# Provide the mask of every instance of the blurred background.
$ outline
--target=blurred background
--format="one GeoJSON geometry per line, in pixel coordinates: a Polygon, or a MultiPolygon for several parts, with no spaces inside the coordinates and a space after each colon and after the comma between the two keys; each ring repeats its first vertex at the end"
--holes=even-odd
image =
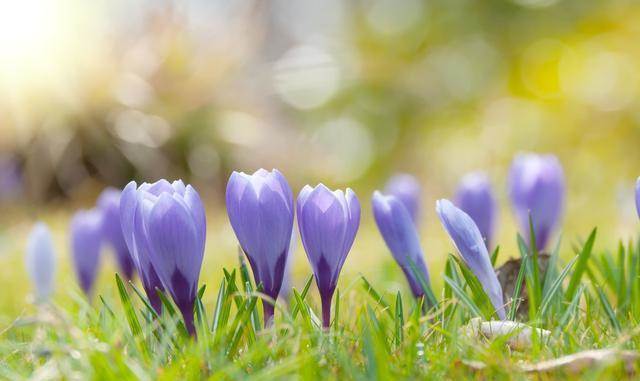
{"type": "MultiPolygon", "coordinates": [[[[433,210],[435,199],[452,196],[460,176],[475,169],[488,171],[501,205],[498,232],[504,259],[515,254],[515,228],[506,193],[506,176],[513,154],[523,151],[557,154],[566,171],[568,192],[563,231],[565,248],[598,225],[600,247],[632,237],[638,229],[633,197],[634,182],[640,171],[640,3],[630,0],[411,0],[297,1],[215,0],[156,1],[0,0],[0,262],[6,274],[20,264],[26,234],[34,221],[42,219],[54,226],[60,256],[68,262],[67,224],[75,208],[91,207],[103,186],[123,187],[129,180],[148,181],[181,178],[195,185],[206,200],[210,223],[206,265],[213,267],[216,261],[236,263],[233,234],[227,223],[222,196],[230,171],[277,167],[286,175],[296,193],[304,184],[322,181],[331,187],[352,187],[364,203],[363,225],[346,270],[385,278],[385,268],[367,258],[391,259],[376,232],[368,205],[372,191],[382,187],[389,175],[400,171],[415,174],[424,186],[422,240],[429,265],[438,267],[452,247],[443,232],[433,210]]],[[[300,248],[297,254],[301,282],[310,271],[300,248]]],[[[202,277],[220,277],[213,268],[202,277]]],[[[395,271],[394,282],[403,281],[395,271]]]]}

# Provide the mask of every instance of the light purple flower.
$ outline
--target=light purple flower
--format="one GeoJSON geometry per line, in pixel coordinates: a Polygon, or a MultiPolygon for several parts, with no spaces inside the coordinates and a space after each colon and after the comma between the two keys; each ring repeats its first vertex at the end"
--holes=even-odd
{"type": "MultiPolygon", "coordinates": [[[[256,284],[262,284],[263,292],[272,298],[276,299],[281,288],[291,239],[294,217],[293,196],[290,188],[284,176],[278,170],[268,171],[261,169],[250,175],[243,173],[233,172],[228,182],[226,194],[226,206],[230,222],[238,240],[250,263],[256,284]]],[[[263,304],[265,325],[269,324],[273,316],[274,305],[265,301],[263,304]]]]}
{"type": "Polygon", "coordinates": [[[133,194],[127,188],[135,187],[135,183],[130,183],[123,192],[121,207],[121,214],[128,205],[132,205],[131,209],[122,215],[124,238],[132,241],[134,256],[140,262],[148,259],[152,266],[146,267],[144,271],[153,268],[164,286],[182,313],[187,328],[191,334],[195,333],[193,310],[204,251],[206,232],[206,221],[204,208],[198,193],[189,185],[185,186],[180,180],[170,183],[165,180],[161,180],[153,184],[142,184],[133,194]]]}
{"type": "Polygon", "coordinates": [[[635,196],[636,208],[639,218],[640,216],[640,177],[637,178],[635,189],[635,196]]]}
{"type": "Polygon", "coordinates": [[[505,312],[503,304],[503,292],[494,270],[491,264],[488,252],[478,228],[470,216],[463,211],[454,206],[451,202],[445,199],[442,199],[436,202],[436,211],[440,219],[443,226],[447,232],[461,256],[462,260],[475,275],[493,304],[500,319],[505,319],[505,312]]]}
{"type": "Polygon", "coordinates": [[[107,188],[101,194],[98,199],[97,204],[98,208],[103,212],[103,224],[102,228],[105,241],[113,248],[117,262],[124,278],[128,280],[132,279],[134,271],[134,266],[133,259],[130,253],[122,231],[120,216],[120,203],[121,191],[114,188],[107,188]]]}
{"type": "Polygon", "coordinates": [[[482,172],[474,172],[468,174],[463,177],[458,187],[455,198],[456,205],[471,217],[478,227],[488,249],[490,250],[494,232],[496,213],[497,206],[490,182],[486,174],[482,172]]]}
{"type": "Polygon", "coordinates": [[[100,260],[100,255],[102,244],[102,213],[96,209],[90,210],[81,210],[77,212],[72,219],[70,228],[71,234],[71,249],[74,267],[77,275],[80,286],[87,296],[92,296],[93,288],[97,276],[100,260]]]}
{"type": "Polygon", "coordinates": [[[47,301],[53,292],[56,263],[55,253],[51,234],[47,225],[42,222],[38,222],[32,229],[28,239],[25,261],[28,274],[35,288],[36,301],[47,301]]]}
{"type": "Polygon", "coordinates": [[[303,245],[315,276],[322,302],[323,320],[323,327],[328,328],[330,324],[331,314],[331,300],[336,287],[340,271],[354,241],[360,223],[360,205],[356,195],[351,189],[347,188],[346,193],[341,190],[332,191],[322,184],[313,188],[307,185],[301,191],[297,200],[298,225],[303,245]]]}
{"type": "Polygon", "coordinates": [[[400,173],[391,177],[386,184],[384,191],[385,194],[396,196],[405,206],[411,217],[413,222],[417,225],[421,214],[421,187],[417,179],[413,176],[409,174],[400,173]]]}
{"type": "Polygon", "coordinates": [[[386,196],[377,191],[373,193],[372,204],[374,217],[379,230],[394,258],[405,274],[411,289],[415,297],[422,297],[425,293],[420,277],[428,286],[429,282],[429,274],[423,258],[423,252],[419,240],[417,229],[403,203],[395,196],[386,196]]]}
{"type": "Polygon", "coordinates": [[[4,155],[0,154],[0,202],[8,202],[17,199],[22,194],[23,188],[23,176],[22,171],[18,162],[15,158],[9,155],[4,155]]]}
{"type": "Polygon", "coordinates": [[[545,250],[552,234],[558,225],[563,211],[565,192],[565,183],[563,171],[560,163],[554,155],[540,155],[528,153],[516,155],[512,164],[509,177],[509,192],[517,221],[524,236],[529,241],[530,230],[529,219],[530,214],[533,224],[537,250],[545,250]]]}

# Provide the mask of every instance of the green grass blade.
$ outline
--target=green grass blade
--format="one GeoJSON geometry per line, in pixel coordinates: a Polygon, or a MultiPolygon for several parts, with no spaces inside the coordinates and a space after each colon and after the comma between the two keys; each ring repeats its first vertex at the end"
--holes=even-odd
{"type": "Polygon", "coordinates": [[[360,276],[363,282],[363,286],[365,290],[378,305],[382,306],[385,311],[393,318],[393,314],[388,303],[384,299],[381,294],[379,294],[367,279],[363,276],[360,276]]]}
{"type": "MultiPolygon", "coordinates": [[[[309,291],[312,282],[314,278],[313,274],[308,277],[302,292],[299,296],[304,300],[309,291]]],[[[292,312],[291,314],[293,319],[295,319],[299,311],[300,304],[296,303],[292,308],[292,312]]]]}
{"type": "Polygon", "coordinates": [[[515,320],[517,315],[517,310],[520,304],[520,296],[522,291],[522,287],[524,283],[524,279],[527,269],[528,265],[528,261],[522,260],[521,261],[520,269],[519,269],[513,294],[511,299],[511,303],[507,318],[509,320],[515,320]]]}
{"type": "Polygon", "coordinates": [[[546,314],[553,301],[558,299],[556,297],[561,289],[562,283],[569,273],[578,259],[578,256],[576,256],[564,267],[559,276],[555,279],[553,284],[550,286],[549,291],[545,298],[542,302],[539,314],[543,318],[546,314]]]}
{"type": "Polygon", "coordinates": [[[580,283],[582,277],[587,268],[589,258],[590,258],[593,247],[597,232],[597,228],[594,228],[590,234],[580,253],[568,286],[565,295],[567,300],[572,300],[577,289],[580,283]]]}
{"type": "Polygon", "coordinates": [[[396,348],[400,347],[404,339],[403,333],[404,321],[404,317],[403,306],[401,294],[398,290],[396,295],[395,310],[395,321],[394,319],[395,327],[395,336],[394,336],[396,348]]]}
{"type": "Polygon", "coordinates": [[[130,328],[133,335],[135,337],[141,334],[142,330],[134,308],[131,302],[129,295],[123,282],[119,275],[116,272],[115,277],[120,298],[122,303],[125,310],[125,314],[130,328]]]}
{"type": "Polygon", "coordinates": [[[473,301],[459,286],[454,280],[445,275],[444,278],[445,282],[450,286],[453,293],[459,301],[469,309],[473,316],[476,316],[485,318],[484,314],[482,313],[480,309],[473,301]]]}

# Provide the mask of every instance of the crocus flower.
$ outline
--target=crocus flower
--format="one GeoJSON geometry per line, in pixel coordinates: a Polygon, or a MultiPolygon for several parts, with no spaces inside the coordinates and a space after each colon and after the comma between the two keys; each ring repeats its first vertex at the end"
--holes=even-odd
{"type": "Polygon", "coordinates": [[[25,261],[28,274],[35,287],[36,301],[46,301],[53,292],[54,281],[56,262],[54,249],[51,234],[47,225],[39,221],[32,229],[28,239],[25,261]]]}
{"type": "Polygon", "coordinates": [[[421,280],[429,284],[429,274],[423,258],[423,254],[416,227],[403,203],[395,196],[386,196],[376,190],[373,195],[372,201],[374,217],[380,232],[394,258],[405,274],[410,286],[411,290],[415,297],[421,297],[425,293],[421,280]]]}
{"type": "Polygon", "coordinates": [[[123,192],[120,209],[122,217],[123,232],[141,272],[141,277],[147,277],[146,282],[153,283],[152,277],[156,274],[182,313],[187,328],[191,335],[195,333],[193,310],[204,251],[206,232],[206,221],[204,207],[196,190],[189,185],[185,186],[182,181],[169,182],[164,179],[152,184],[143,184],[136,189],[136,182],[129,183],[123,192]]]}
{"type": "Polygon", "coordinates": [[[297,200],[298,225],[303,245],[315,276],[322,303],[323,325],[327,329],[330,325],[332,296],[337,285],[338,277],[347,255],[354,241],[360,223],[360,205],[356,195],[351,189],[332,191],[322,184],[313,188],[307,185],[301,191],[297,200]]]}
{"type": "Polygon", "coordinates": [[[457,190],[455,200],[456,205],[471,217],[478,227],[488,249],[491,247],[495,223],[496,210],[497,208],[495,199],[488,176],[481,172],[475,172],[465,175],[462,179],[457,190]]]}
{"type": "MultiPolygon", "coordinates": [[[[261,169],[250,175],[240,172],[233,172],[228,182],[226,193],[226,206],[230,222],[240,244],[250,263],[256,284],[262,284],[262,292],[274,299],[276,299],[281,288],[291,239],[294,217],[293,197],[292,192],[284,176],[277,170],[268,171],[261,169]]],[[[271,321],[274,311],[274,305],[265,301],[263,305],[265,326],[271,321]]]]}
{"type": "Polygon", "coordinates": [[[421,206],[421,187],[417,179],[413,175],[401,173],[393,176],[389,179],[385,187],[384,193],[395,196],[404,204],[411,217],[413,222],[417,224],[420,218],[421,206]]]}
{"type": "Polygon", "coordinates": [[[76,212],[71,222],[71,245],[73,262],[80,286],[87,296],[91,296],[98,271],[102,241],[102,213],[96,209],[90,210],[83,210],[76,212]]]}
{"type": "Polygon", "coordinates": [[[639,218],[640,216],[640,177],[637,178],[635,189],[635,195],[636,207],[639,218]]]}
{"type": "Polygon", "coordinates": [[[554,229],[558,226],[563,209],[565,190],[565,184],[563,170],[557,158],[553,155],[540,155],[527,153],[529,154],[520,154],[515,157],[511,167],[509,178],[509,192],[516,218],[525,237],[530,241],[529,235],[530,229],[529,219],[531,215],[535,236],[536,249],[545,250],[554,229]]]}
{"type": "Polygon", "coordinates": [[[97,204],[98,208],[103,212],[103,233],[105,241],[112,247],[116,255],[116,259],[123,276],[128,280],[132,279],[134,270],[134,264],[122,231],[120,216],[120,202],[121,192],[114,188],[107,188],[102,193],[98,199],[97,204]]]}
{"type": "Polygon", "coordinates": [[[503,303],[503,292],[494,270],[491,264],[488,252],[481,234],[478,228],[471,217],[463,211],[459,209],[446,199],[443,199],[436,202],[436,211],[440,219],[443,226],[452,240],[455,246],[460,254],[463,261],[477,278],[494,306],[500,319],[505,319],[505,313],[503,303]]]}
{"type": "Polygon", "coordinates": [[[0,154],[0,203],[7,202],[17,199],[22,194],[23,186],[23,175],[18,161],[13,157],[9,155],[4,155],[0,154]]]}

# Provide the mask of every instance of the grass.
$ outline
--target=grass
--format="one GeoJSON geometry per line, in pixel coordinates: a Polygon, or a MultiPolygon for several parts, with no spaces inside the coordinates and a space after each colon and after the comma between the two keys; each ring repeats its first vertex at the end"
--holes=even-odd
{"type": "MultiPolygon", "coordinates": [[[[531,348],[518,352],[505,344],[506,338],[491,340],[461,334],[461,328],[476,316],[486,320],[496,318],[491,304],[473,275],[456,256],[449,256],[443,270],[444,286],[430,291],[434,301],[416,300],[407,293],[378,289],[374,280],[361,275],[341,284],[335,295],[332,322],[329,330],[321,329],[319,299],[310,274],[300,289],[292,288],[288,300],[278,300],[275,323],[266,329],[262,327],[261,304],[272,302],[258,292],[244,263],[220,270],[222,280],[217,285],[202,285],[195,307],[197,340],[189,337],[176,309],[167,298],[163,298],[164,313],[158,317],[135,284],[124,282],[117,274],[111,282],[115,287],[103,291],[91,306],[82,295],[71,293],[71,301],[62,306],[55,303],[28,306],[15,320],[0,329],[0,378],[10,380],[35,379],[162,379],[251,379],[262,380],[302,379],[524,379],[530,377],[521,370],[522,365],[594,348],[636,349],[640,343],[638,324],[640,316],[640,250],[634,242],[620,243],[614,251],[593,252],[597,234],[595,228],[584,241],[572,245],[574,253],[561,253],[558,244],[551,254],[546,275],[538,274],[536,249],[530,250],[521,238],[520,247],[524,265],[518,274],[514,299],[505,307],[509,317],[515,317],[521,291],[527,288],[530,308],[528,317],[520,318],[524,323],[551,331],[551,340],[547,342],[534,337],[531,348]],[[471,364],[483,364],[480,371],[471,364]]],[[[591,367],[579,374],[550,373],[539,375],[543,379],[596,379],[625,377],[626,373],[621,364],[591,367]]]]}

